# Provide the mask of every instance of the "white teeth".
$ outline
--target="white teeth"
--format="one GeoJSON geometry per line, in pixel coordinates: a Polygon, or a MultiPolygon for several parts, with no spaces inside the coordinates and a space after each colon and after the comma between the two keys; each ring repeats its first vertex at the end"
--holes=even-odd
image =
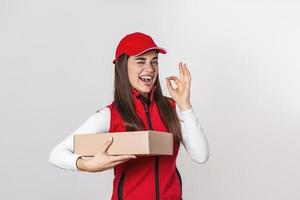
{"type": "Polygon", "coordinates": [[[147,81],[147,82],[153,79],[153,77],[151,76],[140,76],[140,79],[143,81],[147,81]]]}
{"type": "Polygon", "coordinates": [[[152,77],[150,76],[142,76],[139,78],[146,79],[150,79],[151,81],[152,77]]]}

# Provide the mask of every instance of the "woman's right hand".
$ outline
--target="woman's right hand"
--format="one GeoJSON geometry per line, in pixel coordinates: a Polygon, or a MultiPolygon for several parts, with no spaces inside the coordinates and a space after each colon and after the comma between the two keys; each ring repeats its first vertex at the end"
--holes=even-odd
{"type": "Polygon", "coordinates": [[[118,155],[114,156],[108,155],[107,151],[108,149],[111,145],[113,141],[113,138],[109,138],[102,147],[100,151],[96,153],[94,157],[91,159],[85,160],[81,158],[80,157],[77,161],[77,165],[78,169],[82,171],[95,172],[100,172],[114,167],[131,159],[136,159],[136,155],[118,155]]]}

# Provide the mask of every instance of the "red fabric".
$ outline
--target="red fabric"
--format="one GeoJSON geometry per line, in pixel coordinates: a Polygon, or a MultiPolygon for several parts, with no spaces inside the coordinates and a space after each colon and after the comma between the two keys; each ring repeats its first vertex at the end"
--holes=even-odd
{"type": "MultiPolygon", "coordinates": [[[[156,200],[155,179],[155,156],[137,156],[137,159],[133,159],[119,165],[114,168],[113,192],[111,198],[113,200],[118,200],[118,185],[123,172],[125,172],[123,187],[122,198],[124,200],[156,200]]],[[[174,140],[173,156],[159,156],[159,200],[181,200],[181,188],[179,176],[176,171],[176,159],[178,154],[179,146],[174,140]]],[[[124,122],[116,107],[115,102],[112,102],[109,106],[111,113],[111,123],[109,132],[121,132],[126,131],[124,122]]],[[[153,130],[167,132],[169,132],[162,121],[160,117],[156,103],[153,100],[153,90],[151,94],[150,114],[153,130]]],[[[138,93],[132,86],[132,91],[136,113],[143,123],[147,130],[149,130],[146,113],[141,99],[137,98],[138,93]]],[[[175,108],[175,101],[170,99],[174,110],[175,108]]]]}
{"type": "Polygon", "coordinates": [[[161,53],[166,54],[167,52],[164,48],[160,47],[158,47],[150,36],[140,32],[133,32],[135,33],[128,34],[124,37],[121,40],[118,45],[116,49],[115,58],[113,61],[113,63],[123,54],[125,53],[126,55],[131,56],[138,55],[148,50],[155,49],[159,51],[161,53]]]}

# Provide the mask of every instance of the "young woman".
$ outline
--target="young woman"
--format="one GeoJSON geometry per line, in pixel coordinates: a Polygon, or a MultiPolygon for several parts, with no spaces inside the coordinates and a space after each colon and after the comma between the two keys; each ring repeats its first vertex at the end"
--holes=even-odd
{"type": "Polygon", "coordinates": [[[157,46],[150,36],[140,32],[136,32],[127,35],[120,41],[117,47],[114,61],[115,67],[114,100],[111,104],[102,108],[95,113],[88,119],[74,132],[68,137],[56,146],[51,152],[49,158],[49,162],[61,168],[72,170],[78,170],[90,172],[98,172],[114,168],[114,172],[113,189],[111,199],[114,200],[160,200],[177,200],[182,199],[182,183],[180,174],[176,166],[176,160],[181,142],[188,153],[195,162],[204,164],[209,156],[209,152],[208,143],[203,130],[193,110],[190,100],[190,95],[191,75],[185,64],[179,63],[180,78],[172,76],[166,78],[166,82],[171,98],[163,96],[159,80],[158,65],[158,53],[166,54],[166,50],[157,46]],[[112,138],[106,142],[100,151],[91,159],[87,159],[73,153],[73,135],[77,133],[99,133],[133,131],[139,131],[141,130],[153,130],[174,133],[174,154],[170,156],[140,156],[128,155],[110,156],[106,153],[109,147],[113,142],[112,138]],[[174,81],[177,86],[175,89],[170,82],[174,81]]]}

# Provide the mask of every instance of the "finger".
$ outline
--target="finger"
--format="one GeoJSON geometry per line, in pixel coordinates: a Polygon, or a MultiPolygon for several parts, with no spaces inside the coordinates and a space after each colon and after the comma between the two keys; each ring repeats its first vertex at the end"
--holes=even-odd
{"type": "Polygon", "coordinates": [[[183,77],[186,78],[187,74],[187,67],[185,63],[183,65],[183,77]]]}
{"type": "Polygon", "coordinates": [[[171,76],[167,79],[169,79],[172,86],[172,81],[176,82],[175,83],[174,88],[175,91],[179,86],[180,82],[180,79],[177,77],[175,76],[171,76]]]}
{"type": "Polygon", "coordinates": [[[101,152],[107,152],[108,149],[111,145],[113,141],[113,139],[111,136],[104,144],[101,149],[101,152]]]}
{"type": "Polygon", "coordinates": [[[116,156],[110,156],[111,161],[114,162],[125,160],[131,159],[135,159],[137,157],[133,155],[118,155],[116,156]]]}
{"type": "Polygon", "coordinates": [[[178,77],[174,76],[171,76],[167,78],[168,82],[167,86],[169,87],[170,85],[171,90],[176,90],[178,87],[178,83],[179,85],[180,79],[178,77]],[[171,80],[175,82],[176,86],[175,89],[173,86],[171,82],[171,80]]]}
{"type": "Polygon", "coordinates": [[[172,85],[170,80],[167,78],[166,79],[167,87],[170,92],[172,92],[174,89],[172,85]]]}
{"type": "Polygon", "coordinates": [[[179,65],[180,79],[184,78],[183,77],[183,72],[182,63],[180,61],[179,65]]]}
{"type": "Polygon", "coordinates": [[[187,76],[188,79],[191,79],[191,74],[188,68],[186,68],[187,76]]]}
{"type": "Polygon", "coordinates": [[[170,80],[176,81],[175,82],[177,85],[180,81],[180,79],[178,77],[174,76],[171,76],[167,78],[170,80]]]}
{"type": "Polygon", "coordinates": [[[129,160],[129,159],[125,160],[119,161],[113,163],[112,166],[113,167],[114,167],[125,162],[129,160]]]}

